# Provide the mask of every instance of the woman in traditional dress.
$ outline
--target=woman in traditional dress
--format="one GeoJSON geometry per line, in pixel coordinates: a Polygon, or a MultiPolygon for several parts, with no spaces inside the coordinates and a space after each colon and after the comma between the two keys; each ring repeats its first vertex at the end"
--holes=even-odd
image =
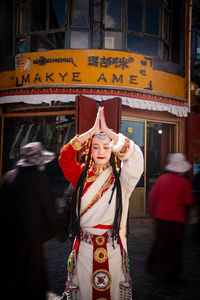
{"type": "Polygon", "coordinates": [[[76,135],[68,144],[63,147],[59,160],[60,166],[67,180],[71,182],[75,190],[74,195],[74,202],[72,214],[71,231],[75,239],[74,245],[68,261],[68,277],[65,295],[74,299],[74,295],[80,293],[80,299],[86,300],[95,299],[132,299],[132,283],[129,271],[129,261],[127,253],[126,230],[129,201],[130,196],[140,177],[143,171],[143,155],[139,147],[132,141],[120,133],[118,134],[107,127],[105,120],[103,107],[100,107],[98,111],[94,126],[88,131],[80,135],[76,135]],[[76,160],[77,152],[82,149],[87,141],[85,165],[80,165],[76,160]],[[121,161],[121,166],[119,170],[117,166],[117,156],[121,161]]]}

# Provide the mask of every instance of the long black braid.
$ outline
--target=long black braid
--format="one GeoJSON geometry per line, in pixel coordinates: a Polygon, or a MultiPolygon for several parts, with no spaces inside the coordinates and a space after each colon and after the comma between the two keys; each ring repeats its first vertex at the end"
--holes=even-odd
{"type": "MultiPolygon", "coordinates": [[[[71,217],[69,231],[69,236],[72,240],[76,237],[74,236],[80,237],[80,213],[81,199],[83,191],[85,181],[91,157],[92,142],[89,151],[87,160],[84,168],[81,174],[75,189],[73,197],[73,204],[71,213],[71,217]]],[[[113,232],[112,236],[113,244],[114,246],[114,240],[118,241],[120,224],[122,211],[122,199],[121,186],[119,178],[120,177],[121,169],[117,170],[115,165],[115,161],[114,154],[112,151],[110,159],[110,163],[112,167],[113,174],[115,179],[109,204],[111,203],[115,189],[116,189],[116,207],[114,220],[113,225],[113,232]]]]}
{"type": "Polygon", "coordinates": [[[117,189],[116,194],[116,205],[114,221],[113,226],[113,236],[112,234],[113,242],[113,248],[114,246],[114,242],[115,238],[118,242],[119,236],[119,231],[121,219],[122,209],[122,198],[121,185],[120,181],[121,167],[118,172],[115,165],[115,161],[114,154],[112,151],[110,159],[110,163],[112,167],[112,169],[114,176],[115,179],[112,191],[111,197],[109,201],[110,204],[112,200],[112,199],[115,189],[117,189]]]}
{"type": "Polygon", "coordinates": [[[78,181],[73,195],[72,203],[71,218],[70,218],[69,235],[70,239],[72,240],[77,236],[79,239],[80,235],[80,211],[81,199],[84,185],[90,160],[91,158],[91,147],[92,149],[91,145],[89,150],[88,157],[85,166],[80,176],[78,181]]]}

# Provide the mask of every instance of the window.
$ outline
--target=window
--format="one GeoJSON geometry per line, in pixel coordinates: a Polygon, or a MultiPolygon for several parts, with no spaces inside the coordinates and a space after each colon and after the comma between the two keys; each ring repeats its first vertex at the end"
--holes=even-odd
{"type": "Polygon", "coordinates": [[[56,33],[39,35],[33,35],[31,38],[30,51],[33,52],[37,52],[50,50],[59,49],[64,49],[64,41],[65,39],[64,32],[60,32],[56,33]]]}
{"type": "Polygon", "coordinates": [[[16,35],[24,35],[26,32],[26,14],[25,1],[22,2],[17,4],[16,7],[16,25],[15,27],[16,31],[16,35]]]}
{"type": "Polygon", "coordinates": [[[164,167],[166,163],[167,154],[176,152],[175,143],[175,136],[176,126],[175,124],[171,124],[148,121],[147,124],[147,147],[146,160],[147,166],[146,179],[147,187],[146,185],[147,195],[148,195],[150,191],[153,184],[157,179],[164,171],[164,167]]]}
{"type": "Polygon", "coordinates": [[[15,22],[16,26],[15,33],[15,54],[24,52],[59,49],[91,49],[91,42],[99,48],[121,50],[139,53],[152,56],[159,57],[165,60],[173,60],[173,47],[172,43],[175,42],[175,46],[179,47],[177,34],[179,33],[178,28],[175,34],[172,30],[172,21],[176,23],[176,15],[180,7],[170,0],[161,1],[155,0],[103,0],[98,2],[98,7],[96,1],[92,0],[46,0],[42,1],[38,0],[28,0],[24,1],[16,0],[14,5],[15,9],[15,22]]]}
{"type": "Polygon", "coordinates": [[[200,32],[199,30],[195,28],[192,32],[192,60],[191,73],[192,81],[193,81],[199,85],[200,85],[200,32]]]}
{"type": "Polygon", "coordinates": [[[122,1],[120,0],[106,0],[104,4],[104,48],[107,49],[122,49],[122,1]]]}
{"type": "Polygon", "coordinates": [[[151,56],[158,56],[158,40],[150,39],[146,37],[142,37],[134,35],[128,34],[127,40],[128,46],[128,51],[133,51],[135,52],[147,54],[151,56]]]}
{"type": "Polygon", "coordinates": [[[71,34],[70,44],[70,48],[75,49],[85,49],[89,48],[89,39],[88,32],[80,31],[72,31],[71,34]]]}
{"type": "Polygon", "coordinates": [[[105,49],[122,49],[122,33],[120,32],[106,31],[105,34],[105,49]]]}
{"type": "Polygon", "coordinates": [[[158,56],[159,52],[159,29],[160,7],[156,3],[154,4],[146,1],[142,1],[128,0],[128,19],[127,42],[127,51],[134,51],[152,56],[158,56]]]}
{"type": "Polygon", "coordinates": [[[105,28],[116,28],[120,29],[121,27],[121,0],[106,0],[105,3],[105,28]]]}
{"type": "Polygon", "coordinates": [[[90,0],[46,0],[42,1],[38,0],[19,1],[14,1],[15,17],[15,44],[14,55],[19,53],[51,50],[56,49],[74,48],[81,49],[86,49],[90,48],[91,35],[90,16],[91,5],[90,0]]]}
{"type": "Polygon", "coordinates": [[[46,1],[32,0],[31,1],[31,32],[40,31],[45,31],[46,29],[47,10],[46,1]]]}
{"type": "Polygon", "coordinates": [[[126,50],[132,52],[136,52],[152,56],[159,56],[164,59],[170,60],[170,50],[171,28],[171,21],[172,9],[171,0],[167,1],[131,0],[104,0],[104,17],[103,21],[104,31],[104,49],[115,49],[126,50]]]}
{"type": "Polygon", "coordinates": [[[51,30],[52,29],[64,28],[65,26],[65,21],[66,17],[65,10],[65,0],[58,0],[60,1],[53,0],[43,1],[35,0],[31,0],[31,32],[40,31],[44,31],[47,29],[51,30]]]}
{"type": "Polygon", "coordinates": [[[128,3],[128,30],[132,30],[137,32],[141,32],[142,30],[142,16],[143,10],[142,3],[140,3],[133,1],[129,0],[128,3]]]}
{"type": "Polygon", "coordinates": [[[157,36],[159,35],[159,8],[158,6],[146,5],[145,18],[146,19],[145,26],[145,32],[152,35],[157,36]],[[152,21],[153,19],[153,23],[152,21]]]}
{"type": "MultiPolygon", "coordinates": [[[[140,148],[142,151],[144,156],[145,146],[145,123],[143,122],[132,121],[130,120],[124,120],[124,118],[121,122],[121,127],[120,132],[122,133],[130,139],[134,141],[140,148]]],[[[144,187],[144,173],[143,173],[138,183],[137,182],[137,187],[144,187]]]]}
{"type": "Polygon", "coordinates": [[[19,38],[16,38],[15,45],[15,52],[16,54],[21,53],[23,53],[27,51],[27,47],[26,34],[26,28],[27,30],[26,23],[26,10],[25,1],[22,1],[16,4],[15,13],[15,35],[19,38]]]}
{"type": "Polygon", "coordinates": [[[72,2],[71,0],[70,15],[70,48],[75,49],[86,49],[90,48],[89,30],[90,28],[90,1],[88,0],[83,1],[81,0],[73,0],[72,2]]]}
{"type": "Polygon", "coordinates": [[[89,0],[83,0],[85,1],[79,0],[75,0],[71,1],[71,16],[70,27],[73,28],[89,28],[89,0]]]}
{"type": "Polygon", "coordinates": [[[63,28],[65,27],[66,19],[66,11],[65,0],[50,0],[49,3],[49,27],[50,29],[63,28]]]}
{"type": "Polygon", "coordinates": [[[196,41],[195,54],[195,58],[199,63],[200,61],[200,33],[199,31],[196,35],[196,41]]]}

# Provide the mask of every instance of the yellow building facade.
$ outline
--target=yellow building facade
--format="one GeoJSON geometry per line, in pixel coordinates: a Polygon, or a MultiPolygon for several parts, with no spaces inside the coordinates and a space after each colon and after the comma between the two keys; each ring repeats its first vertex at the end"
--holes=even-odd
{"type": "MultiPolygon", "coordinates": [[[[28,142],[37,140],[42,142],[46,148],[54,152],[58,158],[62,146],[72,138],[75,133],[92,124],[98,105],[105,105],[106,118],[116,129],[135,141],[142,149],[145,161],[144,172],[130,200],[130,217],[148,215],[148,196],[152,185],[160,174],[164,171],[167,153],[180,152],[186,153],[186,125],[191,105],[191,85],[193,85],[193,94],[198,86],[191,83],[190,78],[189,63],[190,53],[188,45],[190,30],[190,8],[187,1],[179,1],[184,9],[185,24],[182,44],[185,48],[184,55],[184,63],[181,67],[181,72],[173,69],[178,70],[178,64],[159,59],[152,55],[141,54],[137,51],[110,49],[106,49],[106,41],[103,49],[40,49],[31,52],[15,53],[13,68],[0,68],[0,102],[1,124],[1,148],[0,167],[1,175],[13,167],[20,155],[20,148],[28,142]]],[[[56,160],[49,170],[56,193],[61,198],[66,184],[56,160]]],[[[94,7],[96,2],[107,5],[108,1],[99,1],[94,1],[94,7]]],[[[122,6],[130,2],[123,0],[122,6]]],[[[127,29],[123,27],[127,32],[127,40],[129,33],[127,29]]],[[[105,42],[107,32],[105,27],[105,42]]],[[[158,36],[157,41],[161,44],[160,40],[158,36]]],[[[93,43],[95,46],[95,40],[93,36],[93,43]]],[[[94,17],[98,19],[99,14],[94,17]]],[[[143,53],[147,52],[143,48],[143,53]]]]}

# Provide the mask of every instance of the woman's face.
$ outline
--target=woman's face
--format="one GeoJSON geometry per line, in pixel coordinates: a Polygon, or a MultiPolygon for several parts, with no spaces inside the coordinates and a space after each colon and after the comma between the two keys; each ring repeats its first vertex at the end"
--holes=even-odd
{"type": "Polygon", "coordinates": [[[102,139],[97,136],[94,136],[92,142],[92,157],[97,167],[101,167],[107,163],[108,163],[111,155],[111,151],[110,144],[111,140],[108,136],[104,136],[106,137],[102,139]]]}

